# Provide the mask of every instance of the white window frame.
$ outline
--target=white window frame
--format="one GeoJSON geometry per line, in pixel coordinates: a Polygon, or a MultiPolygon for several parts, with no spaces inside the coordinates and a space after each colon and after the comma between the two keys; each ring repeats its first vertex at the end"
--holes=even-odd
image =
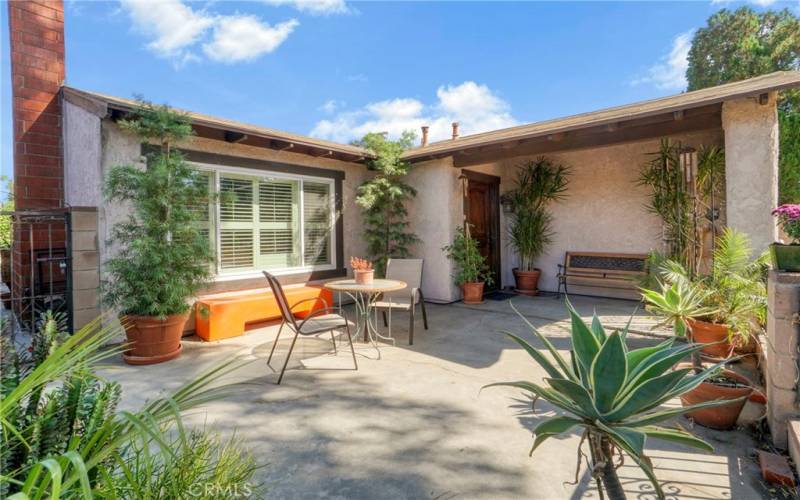
{"type": "MultiPolygon", "coordinates": [[[[220,175],[226,173],[251,177],[266,180],[274,179],[299,181],[299,209],[300,247],[301,255],[304,265],[293,267],[270,269],[270,273],[276,275],[288,275],[307,272],[333,270],[337,268],[338,257],[337,252],[337,233],[336,229],[337,215],[335,199],[337,195],[335,179],[329,178],[269,171],[264,170],[196,162],[188,162],[195,170],[212,173],[215,193],[219,193],[220,185],[220,175]],[[330,264],[305,266],[304,198],[303,185],[304,181],[330,185],[330,257],[330,264]]],[[[221,253],[220,222],[220,203],[216,202],[210,216],[210,224],[214,230],[215,254],[215,281],[227,281],[259,277],[263,277],[262,270],[224,272],[221,268],[221,261],[219,257],[221,253]]]]}

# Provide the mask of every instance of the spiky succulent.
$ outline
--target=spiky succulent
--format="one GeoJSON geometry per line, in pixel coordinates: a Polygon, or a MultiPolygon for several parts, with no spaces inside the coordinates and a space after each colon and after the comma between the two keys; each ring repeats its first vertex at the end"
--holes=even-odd
{"type": "Polygon", "coordinates": [[[582,426],[589,437],[596,436],[609,440],[612,446],[630,456],[646,474],[661,499],[664,495],[645,451],[647,438],[666,440],[710,451],[713,447],[684,430],[656,426],[677,416],[700,409],[731,404],[732,400],[712,401],[679,408],[661,409],[661,405],[695,388],[725,363],[720,363],[697,374],[690,374],[691,368],[673,370],[674,365],[703,347],[690,344],[674,345],[674,338],[654,346],[629,350],[625,341],[629,327],[608,334],[595,313],[589,326],[567,301],[571,323],[572,352],[569,361],[560,354],[549,340],[512,306],[546,349],[540,350],[532,346],[524,339],[510,332],[504,332],[524,349],[546,372],[545,385],[528,381],[500,382],[488,386],[511,386],[531,393],[535,398],[544,400],[568,414],[545,420],[536,427],[532,452],[549,438],[582,426]]]}

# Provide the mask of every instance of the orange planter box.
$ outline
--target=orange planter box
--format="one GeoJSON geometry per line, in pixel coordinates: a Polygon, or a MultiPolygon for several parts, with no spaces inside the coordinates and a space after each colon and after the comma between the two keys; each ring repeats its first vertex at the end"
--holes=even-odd
{"type": "MultiPolygon", "coordinates": [[[[212,341],[244,335],[246,324],[250,323],[281,319],[281,314],[277,303],[270,289],[257,289],[238,292],[231,292],[199,298],[196,303],[196,334],[205,341],[212,341]]],[[[283,288],[290,306],[304,299],[320,297],[332,306],[332,291],[320,287],[305,286],[283,288]]],[[[321,301],[309,301],[292,310],[297,317],[304,317],[311,312],[324,308],[321,301]]]]}

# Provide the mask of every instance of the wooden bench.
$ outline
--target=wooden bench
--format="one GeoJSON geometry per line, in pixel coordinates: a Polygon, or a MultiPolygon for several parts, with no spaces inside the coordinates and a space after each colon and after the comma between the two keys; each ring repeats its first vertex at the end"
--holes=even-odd
{"type": "Polygon", "coordinates": [[[588,252],[566,252],[564,264],[558,264],[558,292],[560,297],[562,286],[565,294],[569,293],[569,286],[577,287],[587,295],[601,295],[619,298],[640,299],[638,288],[640,279],[646,276],[647,272],[648,255],[643,254],[610,253],[588,252]],[[602,293],[598,294],[596,288],[602,293]]]}
{"type": "MultiPolygon", "coordinates": [[[[196,302],[196,318],[195,333],[204,340],[212,341],[244,335],[246,324],[273,320],[281,318],[280,310],[271,290],[267,289],[252,290],[222,293],[199,298],[196,302]]],[[[305,301],[292,310],[299,317],[304,317],[314,311],[332,305],[332,292],[321,287],[310,286],[290,287],[283,288],[289,304],[293,306],[301,301],[305,301]],[[318,300],[308,300],[322,298],[324,302],[318,300]]]]}

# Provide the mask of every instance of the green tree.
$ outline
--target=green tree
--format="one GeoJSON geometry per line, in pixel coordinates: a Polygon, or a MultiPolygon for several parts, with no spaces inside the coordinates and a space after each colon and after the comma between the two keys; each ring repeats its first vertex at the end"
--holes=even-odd
{"type": "MultiPolygon", "coordinates": [[[[711,16],[706,25],[695,33],[688,58],[689,65],[687,70],[688,90],[695,90],[740,80],[776,71],[800,69],[800,18],[788,10],[757,12],[747,6],[733,11],[723,9],[711,16]]],[[[782,203],[800,203],[800,109],[800,91],[794,89],[781,92],[779,99],[779,107],[781,130],[780,153],[780,198],[782,203]]]]}
{"type": "Polygon", "coordinates": [[[374,259],[375,268],[379,276],[384,275],[388,258],[404,258],[410,256],[410,247],[418,241],[418,237],[409,230],[408,214],[406,203],[416,196],[416,190],[404,182],[403,178],[410,172],[411,164],[401,159],[402,153],[413,145],[415,138],[413,132],[405,131],[397,141],[389,140],[384,134],[370,133],[355,143],[373,153],[374,158],[367,160],[368,169],[377,173],[373,178],[365,182],[358,188],[356,202],[362,209],[365,226],[364,234],[370,258],[374,259]]]}
{"type": "Polygon", "coordinates": [[[109,173],[104,187],[108,201],[119,201],[131,203],[129,219],[114,225],[111,241],[119,245],[120,251],[106,263],[110,278],[104,287],[104,299],[109,305],[119,307],[124,314],[162,317],[184,313],[190,309],[189,300],[206,284],[211,274],[212,254],[208,238],[200,230],[203,208],[208,206],[209,195],[207,181],[187,163],[175,144],[190,137],[192,132],[188,117],[177,113],[165,106],[156,106],[143,102],[133,118],[119,122],[122,129],[135,134],[143,141],[157,144],[155,151],[147,155],[147,166],[143,169],[133,165],[116,166],[109,173]]]}
{"type": "MultiPolygon", "coordinates": [[[[11,180],[6,176],[0,176],[0,183],[5,184],[5,192],[0,194],[0,196],[5,197],[5,201],[0,202],[0,212],[9,212],[14,211],[13,184],[11,180]]],[[[11,216],[7,215],[0,215],[0,248],[10,248],[12,241],[12,223],[11,216]]]]}

